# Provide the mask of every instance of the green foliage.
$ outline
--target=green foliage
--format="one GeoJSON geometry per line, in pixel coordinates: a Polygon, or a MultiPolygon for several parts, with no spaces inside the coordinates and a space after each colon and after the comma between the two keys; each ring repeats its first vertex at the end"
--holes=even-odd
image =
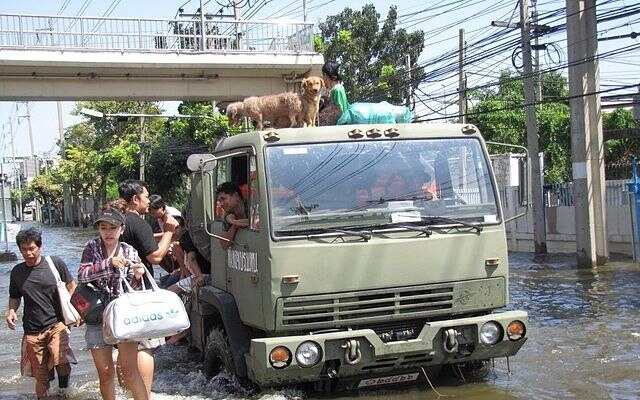
{"type": "MultiPolygon", "coordinates": [[[[486,140],[527,146],[525,106],[522,78],[507,71],[502,71],[497,89],[486,89],[474,92],[472,98],[476,104],[469,109],[470,116],[468,120],[478,126],[486,140]]],[[[568,92],[566,79],[559,74],[549,73],[543,75],[543,104],[537,106],[537,119],[539,139],[539,149],[544,153],[545,159],[544,174],[546,183],[559,183],[571,180],[570,112],[566,100],[568,92]]]]}
{"type": "Polygon", "coordinates": [[[424,70],[416,64],[424,45],[424,32],[418,31],[409,33],[402,29],[397,29],[397,11],[395,6],[391,6],[383,25],[379,24],[380,16],[372,4],[367,4],[359,11],[354,11],[347,7],[340,14],[328,17],[324,22],[319,24],[320,33],[323,43],[323,58],[339,63],[342,68],[343,83],[351,103],[359,101],[373,102],[386,101],[396,104],[403,103],[405,96],[405,83],[408,79],[413,89],[417,88],[424,70]],[[406,54],[411,58],[411,72],[407,71],[405,64],[406,54]]]}
{"type": "MultiPolygon", "coordinates": [[[[610,139],[605,142],[605,160],[608,165],[631,165],[633,156],[640,157],[640,144],[637,138],[620,138],[618,139],[610,139]]],[[[634,119],[631,111],[622,108],[618,108],[611,112],[603,114],[603,130],[614,131],[627,129],[640,128],[640,121],[634,119]]],[[[607,179],[622,179],[631,177],[631,168],[612,168],[607,171],[607,179]]]]}
{"type": "MultiPolygon", "coordinates": [[[[545,155],[544,175],[546,183],[558,183],[571,181],[571,145],[570,112],[568,104],[568,87],[566,78],[556,73],[545,73],[543,77],[543,101],[536,109],[539,138],[539,148],[545,155]]],[[[526,147],[527,143],[523,87],[523,82],[520,76],[504,70],[500,75],[497,89],[486,89],[474,91],[471,96],[474,106],[469,109],[469,121],[477,125],[487,140],[521,145],[526,147]]],[[[633,155],[640,155],[640,143],[635,139],[625,138],[607,140],[604,145],[605,161],[607,165],[629,164],[633,155]]],[[[618,109],[612,112],[603,114],[603,130],[617,130],[640,127],[640,123],[634,119],[630,110],[618,109]]],[[[607,172],[607,179],[628,178],[629,172],[625,170],[607,172]]]]}
{"type": "Polygon", "coordinates": [[[52,174],[43,174],[41,173],[32,180],[29,185],[29,188],[32,192],[37,200],[42,204],[51,204],[58,208],[60,207],[62,198],[62,185],[56,181],[52,174]]]}
{"type": "Polygon", "coordinates": [[[148,167],[147,182],[154,192],[161,195],[172,204],[182,204],[186,202],[188,182],[186,178],[190,173],[186,166],[186,160],[190,154],[211,152],[216,140],[227,135],[228,125],[228,117],[213,112],[212,104],[204,102],[184,102],[178,108],[179,113],[183,115],[193,115],[204,116],[208,118],[189,118],[173,119],[165,123],[163,135],[157,137],[151,146],[147,163],[148,167]]]}
{"type": "Polygon", "coordinates": [[[10,192],[10,196],[12,204],[15,205],[22,203],[23,208],[26,203],[33,201],[35,197],[35,193],[27,186],[23,186],[20,190],[16,189],[12,189],[10,192]]]}
{"type": "Polygon", "coordinates": [[[318,53],[323,53],[324,51],[324,44],[321,36],[317,34],[315,34],[313,38],[313,41],[314,51],[318,53]]]}
{"type": "Polygon", "coordinates": [[[113,116],[120,114],[160,114],[162,110],[155,103],[131,101],[126,102],[104,101],[77,102],[73,113],[79,114],[82,108],[87,108],[111,115],[103,118],[87,117],[86,120],[69,128],[65,134],[65,144],[66,162],[61,165],[61,173],[71,180],[72,196],[78,197],[81,191],[95,195],[97,205],[104,203],[108,198],[114,198],[111,192],[107,197],[107,187],[112,187],[122,180],[139,176],[140,148],[141,139],[144,138],[144,143],[162,133],[162,120],[155,118],[142,118],[135,116],[113,116]],[[90,176],[89,184],[82,184],[73,180],[81,170],[90,176]],[[143,126],[141,133],[141,122],[143,126]]]}

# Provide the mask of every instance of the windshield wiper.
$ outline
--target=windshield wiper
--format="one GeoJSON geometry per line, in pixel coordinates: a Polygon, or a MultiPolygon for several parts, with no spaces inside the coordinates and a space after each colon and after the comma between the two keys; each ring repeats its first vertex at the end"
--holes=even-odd
{"type": "Polygon", "coordinates": [[[430,227],[426,226],[426,227],[417,226],[409,225],[395,225],[397,226],[408,230],[421,232],[425,234],[428,238],[433,233],[430,227]]]}
{"type": "Polygon", "coordinates": [[[441,222],[457,224],[474,229],[479,233],[483,230],[483,226],[476,224],[455,219],[443,216],[421,216],[422,220],[429,223],[441,222]]]}
{"type": "Polygon", "coordinates": [[[361,237],[365,242],[370,240],[372,236],[371,232],[367,231],[355,230],[342,229],[334,228],[315,228],[311,229],[297,230],[288,231],[278,230],[274,233],[286,236],[300,236],[308,238],[314,238],[327,236],[327,234],[336,233],[340,235],[337,237],[347,236],[354,236],[361,237]]]}
{"type": "Polygon", "coordinates": [[[407,195],[409,196],[387,197],[389,198],[380,197],[379,199],[371,200],[367,200],[366,203],[373,204],[383,204],[388,202],[399,201],[412,201],[410,200],[418,201],[416,200],[425,201],[429,201],[433,198],[429,196],[413,196],[407,195]]]}
{"type": "Polygon", "coordinates": [[[372,235],[371,232],[365,231],[354,231],[341,229],[331,228],[327,228],[326,231],[331,232],[340,233],[344,235],[351,236],[358,236],[362,238],[365,242],[367,242],[371,239],[372,235]]]}

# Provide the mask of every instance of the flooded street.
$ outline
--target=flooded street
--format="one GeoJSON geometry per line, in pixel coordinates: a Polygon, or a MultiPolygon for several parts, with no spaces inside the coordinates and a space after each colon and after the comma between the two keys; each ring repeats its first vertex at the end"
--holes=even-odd
{"type": "MultiPolygon", "coordinates": [[[[328,396],[335,399],[370,398],[411,400],[416,399],[436,399],[440,396],[462,399],[637,399],[640,394],[640,265],[627,260],[612,262],[595,270],[576,270],[573,255],[550,255],[545,262],[534,261],[531,253],[511,253],[510,257],[511,267],[510,307],[529,311],[528,339],[519,354],[509,360],[498,359],[486,378],[463,383],[461,378],[451,374],[441,379],[432,379],[434,391],[425,380],[409,388],[389,387],[379,390],[328,396]]],[[[156,372],[153,389],[155,399],[261,399],[328,398],[320,394],[298,390],[273,390],[258,394],[244,392],[223,373],[211,380],[206,379],[196,356],[187,353],[186,348],[166,346],[158,351],[156,358],[156,372]]],[[[0,399],[33,399],[33,380],[19,376],[19,347],[22,331],[9,331],[4,320],[0,332],[0,399]]],[[[44,254],[60,255],[74,274],[77,270],[82,246],[94,233],[92,229],[70,228],[51,228],[44,226],[44,254]]],[[[72,343],[79,363],[72,371],[72,399],[99,399],[97,378],[89,353],[84,350],[84,328],[73,328],[72,343]]],[[[0,291],[4,297],[0,307],[2,315],[6,315],[9,273],[14,263],[2,263],[0,267],[0,291]]],[[[9,242],[9,248],[19,256],[15,244],[9,242]]]]}

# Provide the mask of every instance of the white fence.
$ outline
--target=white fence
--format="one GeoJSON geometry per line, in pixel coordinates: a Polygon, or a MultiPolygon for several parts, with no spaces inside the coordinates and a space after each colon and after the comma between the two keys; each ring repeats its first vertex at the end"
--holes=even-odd
{"type": "Polygon", "coordinates": [[[175,19],[111,18],[48,16],[9,14],[0,14],[0,48],[58,49],[116,51],[181,52],[235,52],[292,53],[301,54],[314,53],[313,36],[313,23],[223,19],[218,17],[208,16],[203,21],[199,19],[175,19]]]}
{"type": "MultiPolygon", "coordinates": [[[[573,204],[573,184],[566,184],[545,186],[544,194],[545,206],[544,210],[546,229],[547,248],[549,252],[576,252],[575,225],[575,210],[573,204]]],[[[608,244],[610,252],[629,255],[633,254],[632,216],[629,193],[626,184],[632,180],[615,180],[606,182],[606,211],[608,244]]],[[[531,211],[525,216],[508,223],[506,227],[509,250],[514,251],[533,251],[533,225],[531,211]]],[[[514,215],[523,211],[518,205],[518,187],[507,187],[502,189],[500,193],[506,216],[514,215]]]]}

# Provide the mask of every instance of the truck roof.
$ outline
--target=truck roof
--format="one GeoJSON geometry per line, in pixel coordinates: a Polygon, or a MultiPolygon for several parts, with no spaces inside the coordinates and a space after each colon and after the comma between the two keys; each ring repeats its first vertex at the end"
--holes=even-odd
{"type": "Polygon", "coordinates": [[[251,146],[260,147],[270,144],[294,144],[376,139],[386,139],[390,140],[412,138],[470,137],[481,136],[479,131],[473,124],[433,124],[415,123],[413,124],[378,124],[356,125],[343,125],[316,127],[277,129],[269,129],[261,131],[254,131],[225,138],[218,143],[215,150],[217,152],[244,146],[251,146]]]}

